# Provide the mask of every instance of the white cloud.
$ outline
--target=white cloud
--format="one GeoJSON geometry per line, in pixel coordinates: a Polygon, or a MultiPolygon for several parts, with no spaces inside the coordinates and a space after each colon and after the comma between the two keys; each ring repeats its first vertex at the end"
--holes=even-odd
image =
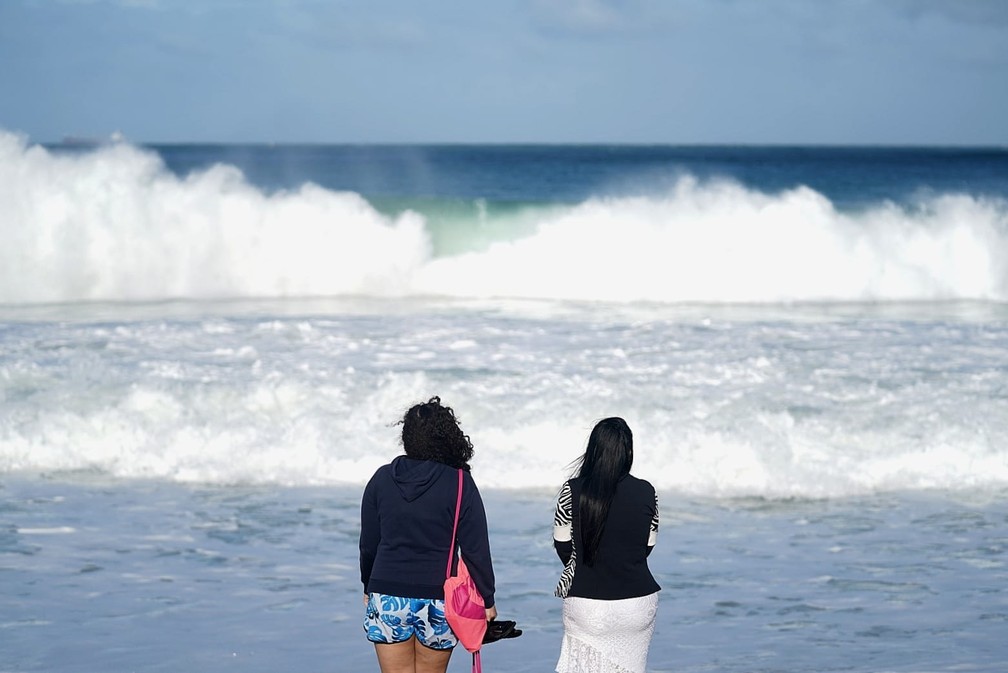
{"type": "Polygon", "coordinates": [[[1008,3],[1003,0],[896,0],[896,6],[909,15],[915,17],[927,14],[939,15],[953,21],[977,24],[988,24],[993,23],[1008,24],[1008,3]]]}
{"type": "Polygon", "coordinates": [[[568,33],[593,35],[598,33],[621,32],[627,29],[632,23],[632,15],[623,4],[605,0],[534,0],[533,8],[537,23],[541,28],[568,33]]]}
{"type": "MultiPolygon", "coordinates": [[[[67,5],[101,5],[134,9],[146,9],[151,10],[164,8],[161,0],[55,0],[56,4],[67,5]]],[[[28,4],[39,7],[43,6],[47,3],[34,1],[28,4]]]]}

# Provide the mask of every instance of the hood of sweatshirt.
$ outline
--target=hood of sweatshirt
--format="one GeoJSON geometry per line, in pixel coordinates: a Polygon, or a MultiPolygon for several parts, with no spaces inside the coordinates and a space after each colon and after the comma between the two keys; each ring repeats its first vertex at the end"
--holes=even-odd
{"type": "Polygon", "coordinates": [[[391,462],[391,472],[393,480],[407,502],[411,502],[425,493],[446,470],[453,470],[453,468],[438,462],[429,460],[419,460],[400,455],[391,462]]]}

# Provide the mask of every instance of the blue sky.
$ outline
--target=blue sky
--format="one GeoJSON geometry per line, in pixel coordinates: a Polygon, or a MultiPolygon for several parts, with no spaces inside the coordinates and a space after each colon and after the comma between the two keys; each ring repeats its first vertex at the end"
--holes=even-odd
{"type": "Polygon", "coordinates": [[[191,0],[0,0],[0,128],[48,142],[67,136],[105,136],[117,130],[137,142],[614,142],[647,143],[1008,144],[1008,0],[191,0]]]}

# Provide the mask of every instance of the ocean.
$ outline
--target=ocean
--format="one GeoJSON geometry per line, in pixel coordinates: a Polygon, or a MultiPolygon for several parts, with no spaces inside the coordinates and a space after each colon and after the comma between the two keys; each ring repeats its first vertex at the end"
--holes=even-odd
{"type": "MultiPolygon", "coordinates": [[[[553,501],[598,418],[622,415],[635,432],[635,473],[659,489],[662,522],[651,566],[662,587],[650,672],[1004,672],[1008,665],[1008,150],[1001,148],[841,147],[500,146],[41,145],[0,130],[0,671],[375,671],[378,664],[363,634],[357,551],[360,491],[374,470],[401,452],[396,422],[411,404],[438,395],[455,409],[476,450],[472,471],[487,504],[501,618],[516,619],[525,635],[484,648],[486,671],[551,672],[559,650],[561,601],[551,596],[562,566],[550,546],[553,501]]],[[[468,671],[468,657],[460,649],[448,671],[468,671]]]]}

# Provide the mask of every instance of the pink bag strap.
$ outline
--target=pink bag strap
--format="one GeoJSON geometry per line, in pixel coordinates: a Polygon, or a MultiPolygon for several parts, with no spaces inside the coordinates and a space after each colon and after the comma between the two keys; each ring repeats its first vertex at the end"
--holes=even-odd
{"type": "Polygon", "coordinates": [[[455,544],[461,503],[463,483],[463,471],[460,467],[458,470],[458,489],[454,520],[451,544],[449,550],[447,567],[446,572],[446,579],[451,577],[451,569],[452,561],[456,544],[455,544]]]}

